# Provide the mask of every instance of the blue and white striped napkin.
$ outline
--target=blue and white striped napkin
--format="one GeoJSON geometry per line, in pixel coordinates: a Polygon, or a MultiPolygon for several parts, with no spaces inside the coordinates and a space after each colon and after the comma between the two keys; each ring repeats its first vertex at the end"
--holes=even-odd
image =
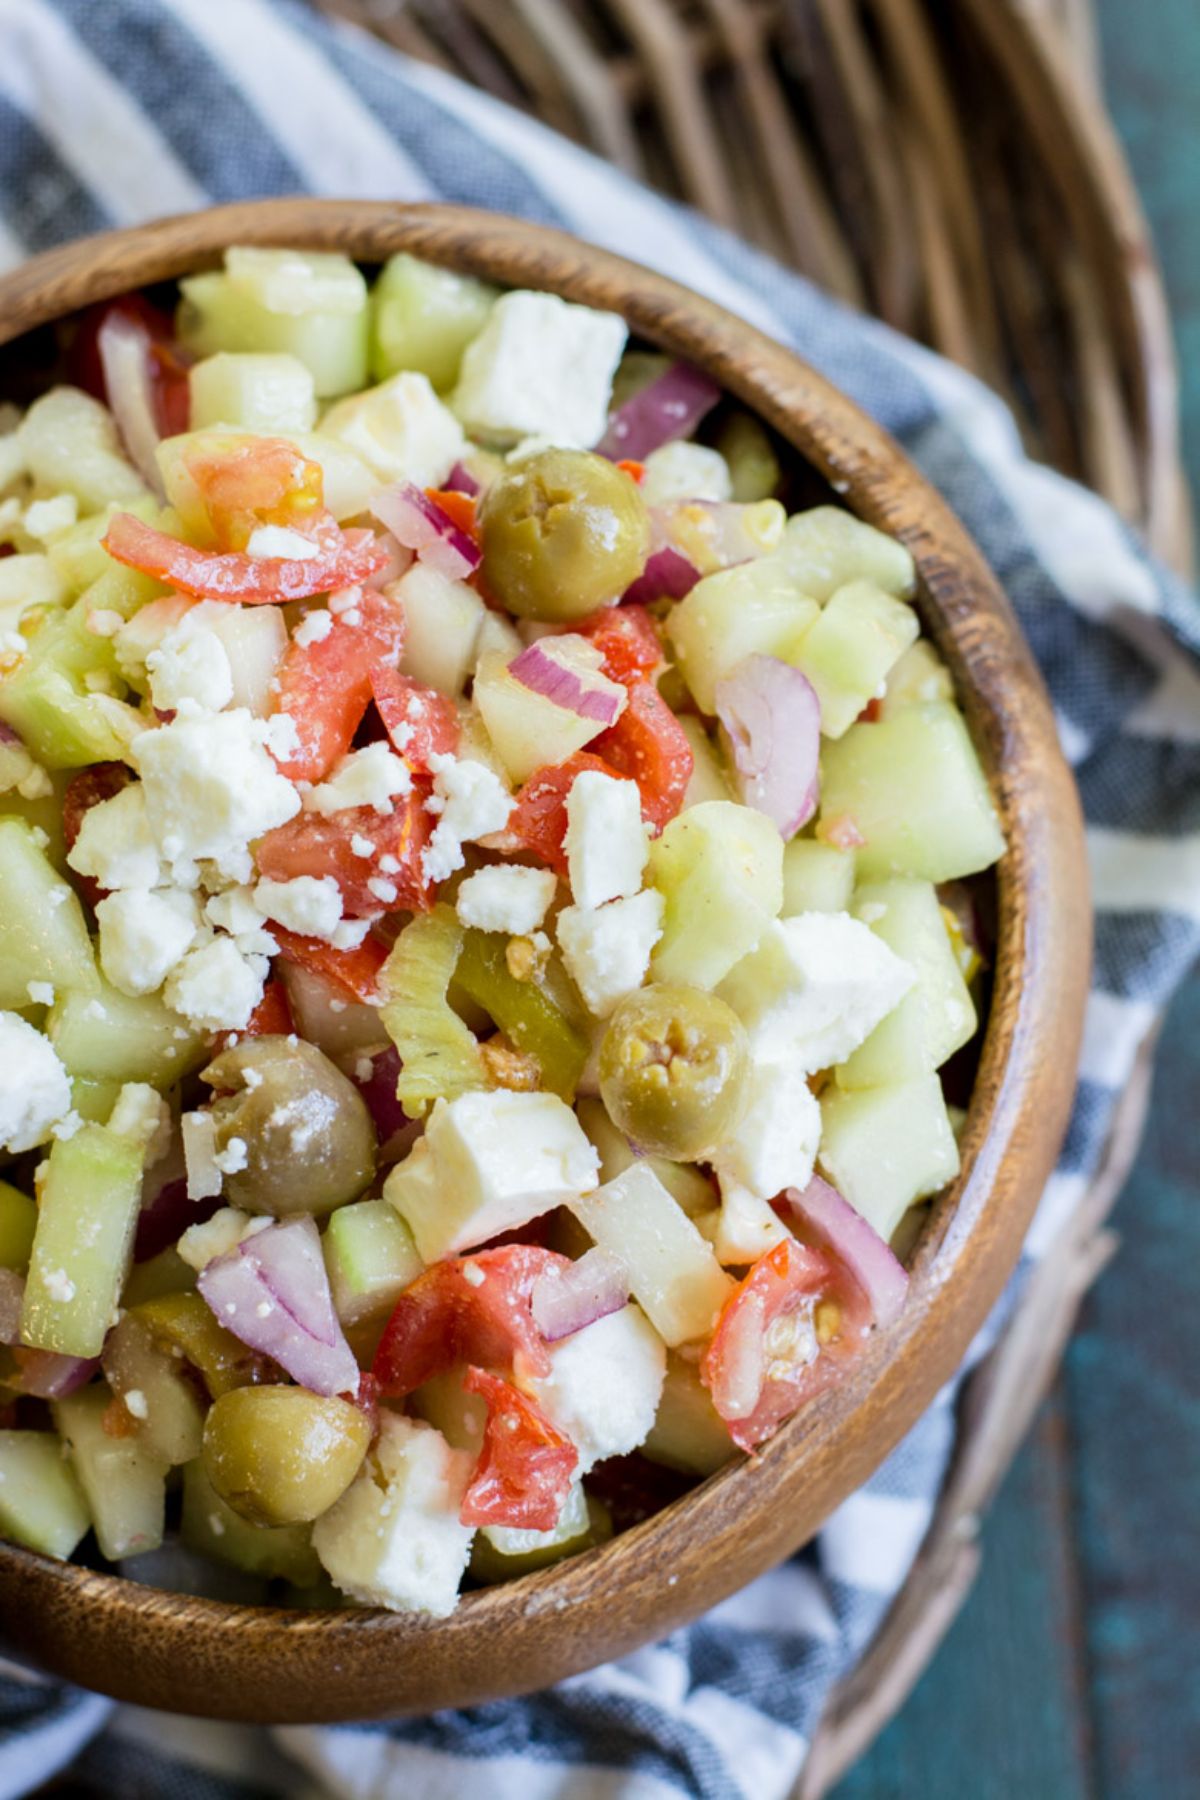
{"type": "MultiPolygon", "coordinates": [[[[1049,684],[1086,807],[1098,917],[1097,958],[1078,1093],[1068,1142],[1028,1241],[1024,1269],[1043,1254],[1085,1193],[1141,1041],[1200,945],[1200,607],[1096,498],[1024,458],[1011,417],[991,392],[939,359],[837,305],[723,232],[653,195],[528,119],[289,0],[0,0],[0,266],[75,235],[220,201],[279,193],[464,201],[550,222],[670,274],[793,345],[891,430],[970,527],[1016,607],[1049,684]]],[[[375,1727],[255,1730],[158,1717],[7,1671],[0,1676],[0,1800],[28,1792],[77,1757],[95,1791],[212,1800],[238,1796],[343,1796],[369,1800],[664,1800],[684,1793],[715,1800],[783,1800],[794,1785],[829,1688],[859,1657],[908,1571],[931,1515],[953,1442],[953,1392],[947,1391],[871,1481],[841,1507],[807,1551],[663,1643],[532,1697],[375,1727]]]]}

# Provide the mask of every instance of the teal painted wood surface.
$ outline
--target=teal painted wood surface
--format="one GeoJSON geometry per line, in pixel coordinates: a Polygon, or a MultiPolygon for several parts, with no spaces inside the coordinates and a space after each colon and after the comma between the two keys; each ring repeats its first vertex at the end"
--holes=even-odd
{"type": "MultiPolygon", "coordinates": [[[[1200,979],[1196,974],[1175,1002],[1162,1037],[1147,1140],[1113,1218],[1123,1246],[1087,1302],[1060,1381],[985,1524],[983,1568],[973,1593],[907,1707],[836,1791],[836,1800],[1171,1800],[1200,1792],[1200,1307],[1200,979]]],[[[1181,367],[1185,453],[1194,496],[1200,494],[1200,6],[1196,0],[1098,0],[1107,91],[1159,247],[1175,319],[1181,367]]]]}

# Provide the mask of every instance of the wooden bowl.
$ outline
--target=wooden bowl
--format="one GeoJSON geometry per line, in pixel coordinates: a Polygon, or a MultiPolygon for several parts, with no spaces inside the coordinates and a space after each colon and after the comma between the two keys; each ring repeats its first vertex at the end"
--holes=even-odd
{"type": "Polygon", "coordinates": [[[213,264],[228,243],[319,246],[374,263],[401,249],[502,283],[546,289],[623,314],[636,334],[703,367],[786,438],[859,516],[904,540],[917,561],[923,619],[952,667],[1010,844],[998,872],[999,926],[996,981],[957,1182],[935,1203],[912,1260],[909,1305],[843,1382],[782,1429],[754,1458],[731,1466],[606,1546],[510,1584],[468,1594],[445,1622],[366,1611],[305,1612],[240,1606],[174,1595],[0,1544],[0,1627],[16,1652],[73,1681],[140,1704],[257,1722],[351,1720],[473,1703],[540,1687],[656,1638],[691,1619],[795,1550],[880,1463],[949,1378],[1014,1266],[1027,1224],[1060,1147],[1072,1096],[1089,964],[1090,914],[1080,812],[1045,692],[1011,610],[965,530],[887,435],[800,359],[726,312],[655,274],[548,229],[467,209],[298,199],[234,205],[69,245],[36,258],[0,282],[0,343],[99,299],[213,264]]]}

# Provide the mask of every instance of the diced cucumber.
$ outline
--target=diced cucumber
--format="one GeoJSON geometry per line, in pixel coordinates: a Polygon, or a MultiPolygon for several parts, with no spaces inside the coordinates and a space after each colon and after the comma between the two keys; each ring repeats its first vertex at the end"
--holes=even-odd
{"type": "Polygon", "coordinates": [[[884,678],[900,656],[917,638],[920,624],[912,608],[869,581],[858,580],[838,589],[814,622],[789,660],[806,675],[816,692],[820,705],[822,735],[839,739],[873,698],[879,697],[884,678]]]}
{"type": "Polygon", "coordinates": [[[133,997],[122,994],[98,974],[90,996],[84,992],[61,992],[48,1016],[45,1029],[69,1074],[120,1083],[145,1082],[162,1089],[172,1086],[205,1060],[209,1039],[188,1026],[155,995],[133,997]]]}
{"type": "Polygon", "coordinates": [[[783,860],[784,894],[782,916],[791,917],[806,912],[841,912],[849,907],[855,879],[855,853],[812,839],[797,838],[785,845],[783,860]]]}
{"type": "Polygon", "coordinates": [[[192,1290],[196,1286],[197,1271],[182,1259],[173,1246],[144,1262],[138,1263],[131,1269],[122,1294],[122,1304],[129,1309],[162,1297],[192,1290]]]}
{"type": "Polygon", "coordinates": [[[167,1466],[190,1462],[201,1453],[204,1415],[195,1391],[184,1372],[182,1360],[160,1345],[151,1327],[137,1314],[126,1310],[106,1339],[103,1355],[103,1371],[114,1393],[123,1399],[133,1397],[129,1409],[131,1419],[137,1420],[136,1437],[145,1452],[167,1466]]]}
{"type": "Polygon", "coordinates": [[[0,558],[0,613],[9,614],[14,621],[19,620],[22,612],[37,607],[58,607],[69,597],[67,585],[49,557],[42,553],[22,553],[0,558]]]}
{"type": "MultiPolygon", "coordinates": [[[[523,783],[538,767],[563,761],[590,742],[602,728],[596,718],[567,708],[521,684],[511,673],[504,652],[489,652],[479,658],[472,695],[497,752],[514,784],[523,783]]],[[[593,649],[574,633],[546,641],[554,647],[554,656],[575,675],[585,696],[625,699],[619,687],[603,674],[593,649]]]]}
{"type": "Polygon", "coordinates": [[[162,1543],[165,1511],[166,1464],[150,1453],[137,1436],[115,1437],[107,1433],[101,1420],[112,1398],[107,1387],[95,1383],[52,1405],[52,1414],[86,1498],[102,1555],[112,1562],[155,1549],[162,1543]]]}
{"type": "MultiPolygon", "coordinates": [[[[120,693],[113,643],[88,629],[88,619],[93,610],[118,610],[126,617],[144,601],[148,591],[139,575],[115,568],[92,584],[70,610],[44,615],[36,631],[28,634],[28,652],[0,684],[0,718],[17,732],[35,758],[51,770],[78,767],[96,761],[124,759],[133,736],[144,724],[137,714],[110,693],[90,690],[87,681],[106,675],[120,693]]],[[[148,592],[159,592],[157,584],[150,583],[148,592]]]]}
{"type": "Polygon", "coordinates": [[[73,1108],[85,1122],[107,1123],[121,1092],[122,1083],[108,1079],[77,1075],[72,1077],[71,1086],[73,1108]]]}
{"type": "MultiPolygon", "coordinates": [[[[390,591],[399,599],[403,607],[407,627],[400,666],[403,671],[457,700],[474,668],[482,625],[489,615],[477,592],[462,582],[451,579],[417,561],[390,591]]],[[[504,665],[520,650],[501,654],[504,665]]]]}
{"type": "Polygon", "coordinates": [[[901,543],[861,521],[840,507],[822,506],[796,514],[788,520],[781,543],[771,560],[781,566],[801,591],[822,604],[846,583],[867,579],[894,596],[908,598],[915,592],[915,567],[911,554],[901,543]]]}
{"type": "Polygon", "coordinates": [[[471,1550],[470,1573],[478,1581],[489,1584],[510,1579],[549,1565],[606,1540],[611,1534],[611,1522],[605,1510],[597,1506],[595,1520],[582,1484],[577,1482],[568,1492],[558,1521],[550,1531],[523,1530],[507,1527],[484,1527],[476,1535],[471,1550]]]}
{"type": "Polygon", "coordinates": [[[932,1072],[907,1081],[850,1092],[829,1086],[821,1096],[822,1134],[818,1163],[828,1179],[885,1240],[890,1239],[911,1204],[938,1191],[959,1173],[959,1155],[938,1076],[932,1072]]]}
{"type": "Polygon", "coordinates": [[[736,1448],[707,1388],[702,1384],[696,1364],[672,1352],[668,1354],[666,1375],[654,1425],[642,1446],[642,1453],[650,1460],[689,1474],[707,1477],[736,1455],[736,1448]]]}
{"type": "Polygon", "coordinates": [[[865,884],[855,895],[852,911],[916,971],[917,984],[837,1071],[838,1085],[847,1089],[872,1087],[905,1080],[938,1067],[974,1034],[977,1023],[975,1009],[950,942],[935,888],[929,883],[904,878],[865,884]]]}
{"type": "Polygon", "coordinates": [[[692,712],[679,715],[678,721],[693,751],[693,769],[684,798],[682,811],[711,800],[729,800],[732,796],[717,746],[706,730],[702,720],[692,712]]]}
{"type": "Polygon", "coordinates": [[[639,1157],[613,1122],[602,1102],[596,1099],[579,1100],[576,1110],[581,1126],[600,1155],[600,1181],[607,1184],[636,1162],[643,1162],[657,1177],[687,1215],[692,1218],[714,1206],[716,1195],[713,1183],[694,1165],[674,1162],[654,1155],[639,1157]]]}
{"type": "Polygon", "coordinates": [[[406,1224],[387,1200],[362,1200],[335,1210],[323,1236],[323,1251],[336,1312],[343,1326],[352,1326],[390,1311],[404,1289],[414,1281],[424,1266],[406,1224]]]}
{"type": "Polygon", "coordinates": [[[389,260],[375,281],[372,293],[371,369],[376,382],[404,369],[424,373],[435,388],[445,391],[455,384],[464,349],[483,327],[498,290],[480,281],[428,263],[400,252],[389,260]]]}
{"type": "Polygon", "coordinates": [[[69,882],[70,872],[67,865],[62,802],[66,778],[61,771],[51,776],[54,792],[28,800],[12,790],[0,797],[0,816],[11,817],[24,821],[31,829],[43,832],[48,841],[42,848],[52,867],[69,882]]]}
{"type": "Polygon", "coordinates": [[[310,1587],[320,1580],[321,1566],[312,1547],[310,1525],[267,1527],[253,1526],[230,1508],[209,1482],[199,1458],[184,1468],[181,1540],[186,1547],[251,1574],[287,1580],[300,1587],[310,1587]]]}
{"type": "Polygon", "coordinates": [[[253,246],[232,246],[225,252],[225,273],[234,288],[273,314],[294,316],[313,313],[356,316],[367,306],[368,292],[364,275],[350,259],[340,253],[268,248],[253,246]]]}
{"type": "Polygon", "coordinates": [[[143,1153],[136,1145],[96,1124],[84,1124],[72,1137],[55,1141],[43,1170],[36,1229],[22,1313],[22,1340],[29,1346],[84,1358],[100,1355],[129,1266],[134,1232],[141,1199],[143,1153]]]}
{"type": "Polygon", "coordinates": [[[1003,854],[1005,844],[979,760],[960,713],[953,705],[935,703],[910,706],[889,719],[855,725],[837,742],[825,744],[822,760],[822,822],[850,818],[866,842],[856,853],[859,879],[903,873],[938,883],[985,870],[1003,854]]]}
{"type": "Polygon", "coordinates": [[[732,499],[740,504],[751,503],[773,496],[780,485],[781,470],[768,434],[756,418],[747,413],[735,412],[728,419],[718,434],[717,446],[729,467],[732,484],[732,499]]]}
{"type": "Polygon", "coordinates": [[[767,924],[778,914],[783,898],[783,842],[776,827],[765,815],[731,801],[711,801],[692,808],[672,820],[651,847],[647,878],[666,898],[663,934],[651,960],[654,979],[712,988],[757,942],[767,924]]]}
{"type": "Polygon", "coordinates": [[[98,992],[99,978],[80,902],[40,849],[31,828],[22,820],[9,816],[0,818],[0,1007],[13,1008],[28,1005],[30,981],[49,983],[58,994],[86,996],[98,992]]]}
{"type": "Polygon", "coordinates": [[[33,1550],[62,1561],[68,1558],[88,1531],[92,1522],[76,1475],[64,1457],[62,1443],[54,1431],[0,1430],[0,1535],[33,1550]]]}
{"type": "Polygon", "coordinates": [[[701,711],[714,713],[716,684],[749,654],[761,653],[792,660],[792,654],[819,615],[815,601],[805,595],[771,556],[706,575],[669,613],[666,631],[681,672],[701,711]]]}
{"type": "Polygon", "coordinates": [[[255,433],[274,435],[311,431],[316,419],[316,397],[312,371],[292,355],[221,352],[196,363],[189,372],[190,424],[193,430],[220,425],[255,433]]]}
{"type": "MultiPolygon", "coordinates": [[[[116,511],[126,511],[148,523],[156,523],[161,510],[156,496],[148,495],[122,503],[111,503],[98,512],[89,513],[68,529],[55,537],[47,548],[47,555],[62,579],[73,592],[80,593],[97,579],[114,571],[118,567],[101,544],[116,511]]],[[[121,573],[137,577],[135,571],[122,569],[121,573]]]]}
{"type": "Polygon", "coordinates": [[[180,342],[201,357],[225,351],[284,354],[293,356],[311,371],[318,398],[360,390],[367,382],[368,315],[364,282],[358,311],[311,310],[275,311],[263,301],[263,289],[233,279],[224,271],[192,276],[179,283],[182,297],[178,318],[180,342]]]}
{"type": "Polygon", "coordinates": [[[7,1182],[0,1180],[0,1266],[23,1273],[27,1267],[33,1242],[38,1209],[31,1198],[7,1182]]]}
{"type": "Polygon", "coordinates": [[[108,409],[82,390],[61,385],[40,396],[25,414],[18,429],[18,439],[36,484],[52,493],[66,491],[76,495],[84,512],[96,511],[111,502],[122,504],[146,497],[146,484],[123,454],[115,423],[108,409]]]}
{"type": "Polygon", "coordinates": [[[380,485],[378,478],[363,459],[344,443],[316,432],[291,434],[289,438],[306,457],[320,465],[323,471],[325,504],[339,522],[353,518],[365,511],[380,485]]]}
{"type": "Polygon", "coordinates": [[[933,702],[952,703],[955,698],[953,681],[948,668],[930,642],[919,637],[897,661],[888,674],[879,713],[880,718],[887,719],[907,706],[933,702]]]}

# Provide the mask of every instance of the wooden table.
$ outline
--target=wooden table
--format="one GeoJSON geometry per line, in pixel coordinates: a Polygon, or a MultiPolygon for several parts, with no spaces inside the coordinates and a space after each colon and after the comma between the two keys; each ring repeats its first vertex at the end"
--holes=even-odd
{"type": "MultiPolygon", "coordinates": [[[[905,1710],[836,1792],[835,1800],[1177,1800],[1200,1791],[1200,1583],[1196,1529],[1200,1514],[1200,1155],[1200,974],[1195,974],[1171,1012],[1162,1038],[1151,1114],[1142,1155],[1113,1216],[1123,1246],[1089,1299],[1059,1382],[986,1523],[982,1572],[967,1605],[905,1710]]],[[[1200,494],[1200,11],[1195,0],[1153,0],[1153,7],[1098,0],[1108,97],[1133,164],[1165,267],[1182,363],[1185,446],[1193,490],[1200,494]]]]}

